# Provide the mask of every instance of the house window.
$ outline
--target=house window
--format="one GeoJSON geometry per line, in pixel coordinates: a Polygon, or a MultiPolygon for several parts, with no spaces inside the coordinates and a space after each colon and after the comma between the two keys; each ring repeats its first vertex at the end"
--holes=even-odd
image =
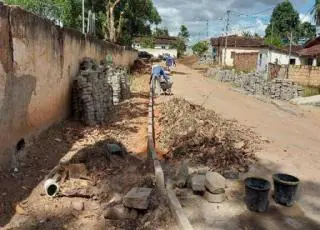
{"type": "Polygon", "coordinates": [[[289,61],[290,65],[295,65],[296,63],[296,59],[292,58],[294,59],[290,59],[290,63],[289,61]]]}
{"type": "Polygon", "coordinates": [[[166,49],[166,46],[162,45],[161,47],[162,49],[166,49]]]}
{"type": "Polygon", "coordinates": [[[313,58],[309,58],[308,61],[307,65],[308,64],[310,66],[314,65],[313,64],[313,58]]]}

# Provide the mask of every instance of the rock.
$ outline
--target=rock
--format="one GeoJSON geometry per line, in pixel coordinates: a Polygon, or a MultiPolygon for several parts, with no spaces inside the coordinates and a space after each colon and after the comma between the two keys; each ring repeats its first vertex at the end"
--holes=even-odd
{"type": "Polygon", "coordinates": [[[234,144],[235,149],[238,149],[239,150],[244,148],[245,146],[245,142],[244,141],[240,141],[240,142],[235,143],[235,146],[234,144]]]}
{"type": "Polygon", "coordinates": [[[72,205],[73,209],[74,209],[78,211],[80,211],[84,210],[84,202],[82,201],[72,201],[72,205]]]}
{"type": "Polygon", "coordinates": [[[221,202],[225,201],[226,197],[225,192],[224,190],[223,193],[217,194],[215,194],[210,193],[212,192],[206,191],[204,195],[204,197],[208,202],[213,203],[223,203],[221,202]]]}
{"type": "Polygon", "coordinates": [[[299,97],[291,100],[292,103],[299,105],[305,105],[316,106],[320,106],[320,95],[315,95],[317,96],[305,97],[299,97]]]}
{"type": "Polygon", "coordinates": [[[194,175],[191,180],[191,186],[193,191],[196,192],[205,192],[206,188],[205,190],[205,175],[194,175]]]}
{"type": "Polygon", "coordinates": [[[223,193],[226,186],[226,180],[223,176],[218,173],[214,172],[207,172],[207,173],[205,177],[205,186],[211,193],[216,194],[223,193]]]}
{"type": "Polygon", "coordinates": [[[184,162],[183,162],[177,172],[176,179],[176,186],[179,188],[183,188],[185,187],[189,176],[188,167],[186,163],[184,162]]]}
{"type": "Polygon", "coordinates": [[[189,175],[198,174],[204,174],[204,175],[211,169],[208,167],[204,166],[202,167],[188,167],[188,169],[189,175]]]}
{"type": "Polygon", "coordinates": [[[223,174],[224,177],[228,179],[235,180],[239,179],[240,177],[240,173],[236,171],[230,170],[225,170],[223,174]]]}
{"type": "Polygon", "coordinates": [[[115,193],[108,202],[107,204],[108,206],[112,206],[112,205],[121,203],[123,198],[122,197],[119,193],[115,193]]]}
{"type": "Polygon", "coordinates": [[[122,205],[117,205],[117,206],[109,208],[106,209],[104,213],[104,217],[107,219],[116,220],[121,220],[130,219],[131,217],[130,213],[128,208],[127,208],[122,205]]]}
{"type": "Polygon", "coordinates": [[[131,208],[142,210],[144,210],[148,209],[151,194],[152,190],[151,188],[136,188],[138,187],[131,189],[124,198],[123,201],[124,206],[131,208]]]}

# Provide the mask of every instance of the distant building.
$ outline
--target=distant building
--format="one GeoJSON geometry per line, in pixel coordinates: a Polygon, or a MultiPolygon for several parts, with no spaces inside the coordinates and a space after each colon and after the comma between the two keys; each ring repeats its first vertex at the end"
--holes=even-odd
{"type": "MultiPolygon", "coordinates": [[[[225,46],[226,42],[226,37],[222,36],[215,38],[211,38],[212,51],[213,59],[220,64],[224,64],[228,66],[235,66],[234,59],[236,54],[240,54],[247,53],[249,55],[256,57],[250,59],[257,59],[258,53],[261,47],[264,43],[264,39],[248,38],[236,35],[231,35],[227,37],[227,47],[225,46]]],[[[256,66],[256,61],[252,65],[256,66]]]]}
{"type": "Polygon", "coordinates": [[[178,53],[177,49],[176,48],[172,48],[172,46],[176,43],[177,39],[176,37],[159,37],[155,38],[155,45],[153,49],[149,48],[143,48],[141,44],[143,37],[135,37],[133,41],[132,48],[136,49],[139,51],[143,51],[147,52],[151,54],[155,57],[157,57],[164,54],[169,54],[174,57],[177,57],[178,53]]]}
{"type": "Polygon", "coordinates": [[[299,54],[301,58],[302,62],[303,65],[316,66],[320,66],[320,36],[317,37],[317,38],[310,40],[304,45],[302,50],[299,51],[299,54]]]}

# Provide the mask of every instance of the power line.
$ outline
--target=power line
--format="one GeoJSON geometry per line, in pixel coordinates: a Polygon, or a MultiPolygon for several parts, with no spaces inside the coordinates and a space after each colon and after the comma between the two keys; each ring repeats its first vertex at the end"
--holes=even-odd
{"type": "Polygon", "coordinates": [[[233,11],[234,12],[238,14],[235,16],[243,16],[241,15],[248,16],[255,16],[265,12],[267,12],[274,9],[276,5],[275,5],[271,7],[263,10],[261,11],[256,12],[252,13],[241,13],[233,11]]]}

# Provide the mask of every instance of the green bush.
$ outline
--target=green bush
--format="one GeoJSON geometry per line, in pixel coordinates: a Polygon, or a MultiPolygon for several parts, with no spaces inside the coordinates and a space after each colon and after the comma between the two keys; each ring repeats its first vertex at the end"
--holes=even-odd
{"type": "Polygon", "coordinates": [[[307,87],[304,87],[303,95],[304,97],[308,97],[316,95],[320,95],[320,87],[309,86],[305,86],[307,87]]]}

